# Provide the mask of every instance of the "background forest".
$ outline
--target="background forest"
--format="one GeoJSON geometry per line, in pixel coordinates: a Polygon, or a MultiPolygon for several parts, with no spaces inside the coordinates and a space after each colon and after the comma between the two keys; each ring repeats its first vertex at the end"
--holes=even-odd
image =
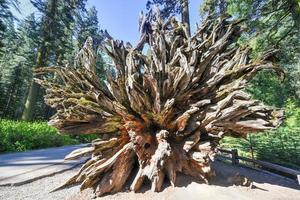
{"type": "MultiPolygon", "coordinates": [[[[64,66],[68,63],[74,62],[74,55],[82,46],[87,37],[91,36],[94,41],[94,48],[98,55],[97,70],[99,76],[104,77],[105,71],[108,67],[99,46],[104,37],[103,33],[100,29],[102,20],[97,18],[97,11],[95,7],[87,8],[87,0],[34,0],[30,1],[37,11],[21,19],[15,17],[12,10],[19,10],[19,0],[0,0],[0,137],[0,152],[11,151],[17,151],[78,143],[89,141],[97,136],[83,137],[70,137],[58,135],[56,130],[46,125],[46,121],[56,112],[45,104],[43,100],[44,90],[33,82],[33,69],[38,67],[53,66],[64,66]]],[[[266,105],[271,105],[285,109],[285,123],[277,130],[250,136],[244,139],[225,138],[222,142],[223,148],[238,148],[242,154],[300,169],[300,79],[300,0],[203,0],[199,8],[199,14],[203,18],[207,15],[230,15],[234,18],[242,20],[243,33],[237,42],[240,46],[249,45],[252,49],[252,59],[258,56],[263,52],[272,48],[278,49],[278,53],[273,58],[274,62],[284,69],[285,77],[281,79],[271,72],[260,72],[247,88],[254,98],[263,101],[266,105]]],[[[179,5],[181,0],[149,0],[145,5],[145,9],[150,9],[153,4],[159,4],[166,18],[172,15],[181,15],[179,5]]]]}

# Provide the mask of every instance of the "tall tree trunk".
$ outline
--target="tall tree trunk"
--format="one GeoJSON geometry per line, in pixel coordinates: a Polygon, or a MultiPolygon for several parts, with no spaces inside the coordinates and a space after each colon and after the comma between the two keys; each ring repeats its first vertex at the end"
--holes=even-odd
{"type": "Polygon", "coordinates": [[[224,14],[225,12],[226,4],[225,6],[225,1],[224,0],[220,0],[219,5],[219,9],[220,15],[224,14]]]}
{"type": "Polygon", "coordinates": [[[190,28],[189,10],[189,1],[187,0],[180,0],[181,6],[181,18],[182,22],[186,28],[187,30],[188,35],[189,37],[191,33],[190,28]]]}
{"type": "Polygon", "coordinates": [[[36,104],[37,96],[39,88],[39,86],[33,81],[32,81],[30,86],[28,94],[24,108],[24,110],[22,116],[22,120],[29,121],[32,119],[33,115],[34,105],[36,104]]]}
{"type": "MultiPolygon", "coordinates": [[[[48,3],[47,7],[47,11],[48,11],[43,18],[42,23],[42,42],[40,47],[39,50],[37,58],[37,63],[36,67],[38,68],[40,67],[44,67],[46,63],[46,59],[49,49],[46,45],[46,43],[50,41],[52,25],[51,21],[53,20],[57,10],[57,0],[49,0],[48,3]]],[[[33,115],[34,107],[36,104],[37,99],[37,95],[40,89],[39,85],[37,84],[32,80],[31,83],[28,94],[25,104],[22,116],[22,120],[29,121],[31,120],[33,115]]]]}
{"type": "MultiPolygon", "coordinates": [[[[34,107],[36,103],[39,90],[40,90],[40,86],[32,80],[31,83],[28,93],[24,108],[22,116],[22,120],[29,121],[32,119],[33,115],[34,107]]],[[[45,66],[45,57],[46,49],[43,45],[43,47],[41,47],[38,53],[37,60],[37,67],[41,67],[45,66]]]]}

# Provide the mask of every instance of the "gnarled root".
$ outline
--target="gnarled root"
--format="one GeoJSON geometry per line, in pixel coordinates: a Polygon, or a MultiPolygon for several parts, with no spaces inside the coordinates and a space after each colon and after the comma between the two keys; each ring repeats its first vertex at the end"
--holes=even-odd
{"type": "MultiPolygon", "coordinates": [[[[80,154],[84,155],[90,148],[94,148],[94,152],[101,153],[101,155],[95,155],[83,165],[77,174],[69,179],[65,184],[58,189],[77,183],[81,183],[81,190],[88,188],[94,188],[96,196],[100,196],[106,193],[114,193],[121,190],[128,179],[137,158],[139,169],[129,189],[135,192],[141,188],[146,178],[152,182],[151,190],[156,192],[160,191],[165,177],[169,179],[171,185],[175,187],[176,175],[179,172],[198,178],[208,184],[208,179],[213,173],[210,166],[213,150],[207,141],[206,143],[198,142],[191,146],[190,151],[185,151],[183,147],[187,142],[180,142],[176,144],[170,143],[171,139],[169,136],[169,132],[164,129],[155,134],[136,133],[130,130],[130,140],[122,147],[114,146],[115,151],[105,151],[102,145],[102,151],[98,150],[96,145],[99,141],[92,142],[92,147],[86,147],[70,153],[66,158],[70,159],[72,155],[76,157],[80,154]]],[[[108,141],[102,141],[102,144],[108,144],[113,142],[116,145],[121,143],[111,139],[108,141]]]]}

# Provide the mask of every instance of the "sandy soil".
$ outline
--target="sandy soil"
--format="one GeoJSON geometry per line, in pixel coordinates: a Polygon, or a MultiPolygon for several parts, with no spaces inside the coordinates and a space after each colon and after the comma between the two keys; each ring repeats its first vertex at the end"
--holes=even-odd
{"type": "MultiPolygon", "coordinates": [[[[207,185],[200,182],[197,182],[189,177],[180,174],[176,182],[177,186],[173,188],[166,181],[162,192],[156,193],[150,191],[150,184],[148,184],[142,188],[141,192],[138,193],[128,192],[129,182],[123,192],[98,198],[98,200],[134,200],[138,199],[153,200],[179,200],[183,199],[190,200],[198,199],[205,200],[215,200],[213,199],[227,200],[300,200],[300,188],[295,181],[275,175],[241,167],[235,167],[222,163],[218,162],[214,164],[217,175],[212,181],[212,185],[207,185]],[[236,186],[232,184],[231,179],[236,173],[245,176],[253,182],[252,190],[250,187],[236,186]]],[[[23,200],[35,200],[39,199],[48,200],[59,200],[63,199],[74,200],[89,200],[93,197],[92,190],[86,190],[80,193],[79,192],[79,186],[76,186],[55,192],[51,193],[48,192],[63,183],[66,179],[74,174],[78,169],[70,171],[50,177],[41,179],[25,185],[16,187],[0,187],[0,199],[10,200],[14,200],[18,199],[23,200]]]]}

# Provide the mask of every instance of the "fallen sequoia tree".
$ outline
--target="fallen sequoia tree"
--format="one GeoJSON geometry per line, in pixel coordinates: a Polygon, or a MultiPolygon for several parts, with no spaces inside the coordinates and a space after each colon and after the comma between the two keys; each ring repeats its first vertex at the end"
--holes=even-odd
{"type": "Polygon", "coordinates": [[[89,38],[79,53],[73,66],[40,68],[35,71],[41,77],[35,80],[46,89],[45,103],[58,110],[49,123],[63,133],[75,135],[97,133],[101,137],[92,142],[91,146],[76,150],[65,158],[72,159],[82,156],[91,156],[75,176],[68,180],[62,187],[81,182],[81,190],[92,187],[97,196],[120,191],[131,174],[135,177],[129,188],[134,191],[139,190],[146,179],[152,181],[152,191],[160,191],[165,175],[174,187],[178,172],[198,178],[207,183],[209,179],[214,173],[210,166],[216,154],[219,140],[226,135],[245,137],[247,133],[258,132],[275,128],[282,123],[283,112],[252,99],[242,90],[260,69],[273,70],[282,77],[283,71],[269,60],[275,51],[271,49],[258,59],[249,59],[250,48],[234,45],[241,31],[238,21],[231,21],[226,17],[215,19],[208,17],[193,36],[189,36],[184,25],[173,18],[163,21],[158,11],[142,15],[140,22],[141,37],[137,47],[132,47],[128,42],[125,46],[122,41],[114,40],[106,33],[107,39],[103,48],[112,60],[114,66],[105,80],[100,80],[96,74],[96,56],[92,49],[92,42],[89,38]],[[40,75],[55,72],[57,79],[40,75]],[[132,172],[135,165],[138,169],[136,173],[132,172]],[[146,54],[144,47],[145,43],[148,47],[146,54]]]}

